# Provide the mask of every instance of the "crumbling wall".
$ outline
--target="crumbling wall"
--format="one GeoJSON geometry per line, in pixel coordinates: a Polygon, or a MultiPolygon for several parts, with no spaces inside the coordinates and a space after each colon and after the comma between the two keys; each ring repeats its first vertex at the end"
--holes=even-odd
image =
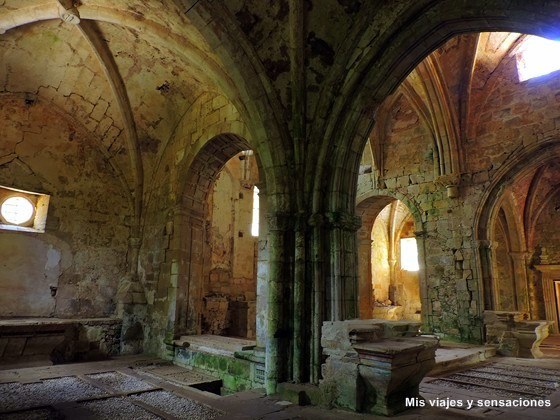
{"type": "MultiPolygon", "coordinates": [[[[396,100],[394,115],[403,121],[394,121],[387,135],[383,136],[384,172],[378,177],[375,173],[359,175],[357,196],[380,195],[402,196],[419,208],[422,225],[416,229],[423,232],[426,257],[427,305],[430,309],[427,319],[432,330],[467,340],[478,341],[482,340],[482,281],[476,258],[481,245],[475,238],[476,211],[483,204],[484,194],[496,178],[501,167],[537,144],[560,136],[560,111],[559,105],[560,77],[554,75],[522,83],[518,81],[514,60],[505,60],[491,75],[486,73],[484,77],[495,78],[488,83],[477,83],[476,89],[493,89],[485,95],[472,95],[482,102],[470,104],[474,116],[467,126],[474,130],[459,133],[465,164],[457,181],[459,193],[457,198],[448,198],[446,186],[450,180],[438,178],[434,170],[434,138],[424,127],[422,120],[410,106],[396,100]],[[412,139],[423,140],[411,144],[412,139]]],[[[379,141],[377,136],[371,142],[379,141]]]]}
{"type": "Polygon", "coordinates": [[[560,264],[560,192],[557,191],[556,193],[543,208],[540,216],[535,223],[535,234],[534,243],[540,247],[540,254],[538,257],[540,264],[560,264]]]}
{"type": "Polygon", "coordinates": [[[53,104],[26,100],[24,96],[14,95],[11,99],[5,98],[0,113],[0,157],[0,185],[51,195],[45,233],[0,231],[0,252],[2,256],[0,264],[0,316],[104,317],[115,314],[115,298],[119,281],[125,273],[129,233],[130,203],[109,161],[97,148],[96,139],[87,134],[77,121],[60,111],[53,104]]]}
{"type": "MultiPolygon", "coordinates": [[[[234,133],[246,139],[250,136],[246,128],[234,106],[222,96],[210,92],[199,96],[183,116],[173,134],[163,146],[158,157],[154,172],[146,186],[143,238],[139,264],[140,279],[146,291],[148,313],[144,338],[146,352],[161,353],[165,351],[164,339],[171,339],[178,314],[177,278],[180,268],[188,262],[181,259],[181,253],[173,248],[173,243],[180,235],[174,224],[175,216],[180,217],[182,211],[181,196],[185,183],[198,181],[182,179],[198,151],[215,136],[228,133],[234,133]]],[[[200,174],[200,182],[212,182],[200,174]]],[[[203,304],[202,293],[199,298],[201,309],[203,304]]],[[[204,278],[198,280],[204,285],[204,278]]]]}

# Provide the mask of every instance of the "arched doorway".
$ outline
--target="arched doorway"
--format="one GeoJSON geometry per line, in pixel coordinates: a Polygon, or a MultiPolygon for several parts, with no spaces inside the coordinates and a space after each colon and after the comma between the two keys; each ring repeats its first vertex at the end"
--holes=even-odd
{"type": "MultiPolygon", "coordinates": [[[[170,251],[177,257],[172,268],[172,282],[176,282],[176,304],[169,314],[174,337],[204,333],[254,338],[256,334],[255,322],[257,237],[251,235],[256,183],[258,179],[258,159],[245,139],[233,134],[221,134],[208,141],[194,157],[184,178],[186,183],[180,204],[174,213],[173,229],[177,234],[170,251]]],[[[259,183],[262,189],[265,183],[259,183]]]]}
{"type": "Polygon", "coordinates": [[[558,212],[560,199],[560,148],[555,140],[550,140],[516,157],[511,164],[504,168],[487,194],[484,204],[479,211],[476,232],[481,245],[479,259],[484,282],[485,310],[517,312],[526,318],[534,320],[545,319],[553,323],[551,331],[558,334],[560,296],[555,287],[558,274],[555,268],[560,262],[560,228],[558,212]]]}
{"type": "Polygon", "coordinates": [[[421,321],[426,319],[428,314],[422,303],[427,293],[424,278],[425,259],[423,234],[416,226],[421,226],[421,222],[404,202],[391,197],[381,196],[374,196],[361,201],[356,208],[362,219],[362,226],[358,232],[359,242],[359,270],[360,276],[359,285],[360,319],[380,319],[421,321]]]}
{"type": "Polygon", "coordinates": [[[215,181],[212,189],[208,195],[208,213],[206,218],[205,265],[205,277],[203,298],[202,333],[255,339],[256,307],[256,278],[258,243],[259,202],[258,189],[258,170],[255,157],[252,150],[245,150],[228,160],[215,181]]]}

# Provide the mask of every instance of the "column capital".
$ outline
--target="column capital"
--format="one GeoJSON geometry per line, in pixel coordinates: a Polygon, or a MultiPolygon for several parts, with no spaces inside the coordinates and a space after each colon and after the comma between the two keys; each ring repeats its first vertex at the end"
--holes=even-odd
{"type": "Polygon", "coordinates": [[[492,241],[486,240],[477,240],[473,241],[473,248],[480,249],[491,249],[492,247],[492,241]]]}
{"type": "Polygon", "coordinates": [[[328,221],[328,226],[338,228],[348,231],[356,232],[362,225],[360,217],[346,212],[327,212],[325,215],[326,220],[328,221]]]}
{"type": "Polygon", "coordinates": [[[417,238],[424,238],[428,236],[427,232],[424,230],[417,230],[419,231],[414,231],[414,236],[417,238]]]}

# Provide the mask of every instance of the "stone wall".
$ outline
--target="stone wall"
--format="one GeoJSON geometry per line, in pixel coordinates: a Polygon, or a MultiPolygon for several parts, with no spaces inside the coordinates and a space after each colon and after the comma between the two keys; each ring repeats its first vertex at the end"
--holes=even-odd
{"type": "MultiPolygon", "coordinates": [[[[179,300],[177,294],[177,280],[186,269],[186,245],[179,244],[184,238],[186,228],[176,225],[177,220],[186,220],[181,202],[187,183],[196,183],[198,179],[186,179],[187,170],[192,164],[199,151],[217,135],[232,133],[247,139],[249,135],[234,106],[223,97],[213,93],[207,93],[200,96],[186,112],[168,141],[163,144],[154,169],[154,175],[146,186],[144,234],[139,264],[139,275],[146,292],[148,312],[145,335],[145,352],[165,354],[164,339],[172,340],[180,310],[177,306],[180,301],[186,301],[187,297],[183,296],[179,300]]],[[[206,174],[200,174],[199,181],[209,188],[213,180],[207,179],[206,174]]],[[[201,309],[204,296],[201,292],[197,297],[201,309]]],[[[205,282],[202,276],[199,280],[201,291],[205,282]]],[[[199,199],[206,200],[207,196],[199,199]]],[[[201,242],[200,249],[204,249],[201,242]]]]}
{"type": "MultiPolygon", "coordinates": [[[[487,190],[498,182],[502,169],[530,150],[536,150],[539,144],[560,135],[560,112],[559,103],[560,77],[553,75],[522,83],[518,81],[514,60],[504,60],[492,73],[483,69],[474,76],[472,96],[463,99],[462,105],[472,110],[466,125],[459,129],[458,136],[462,140],[460,154],[464,163],[460,174],[440,176],[437,163],[444,157],[434,154],[436,140],[427,128],[426,121],[418,113],[418,106],[413,107],[404,96],[397,100],[389,98],[386,103],[392,104],[390,113],[395,119],[386,131],[380,128],[372,133],[371,148],[367,153],[374,153],[375,164],[373,173],[360,175],[358,183],[358,201],[375,195],[401,197],[419,209],[422,223],[416,230],[423,231],[426,256],[426,278],[428,290],[429,324],[433,330],[466,340],[481,341],[482,275],[478,270],[479,242],[474,228],[477,221],[477,210],[482,208],[487,190]],[[449,198],[446,186],[450,184],[458,185],[458,198],[449,198]],[[376,172],[381,162],[378,156],[383,156],[383,172],[376,172]],[[384,152],[380,155],[374,152],[379,147],[384,152]]],[[[445,69],[448,86],[456,86],[455,78],[461,71],[445,69]]],[[[451,95],[448,105],[453,113],[460,108],[451,95]]],[[[553,226],[552,217],[543,217],[545,231],[553,226]]],[[[447,51],[443,48],[437,52],[444,62],[447,51]]],[[[402,89],[393,95],[402,95],[402,89]]],[[[363,164],[370,158],[364,157],[363,164]]]]}
{"type": "Polygon", "coordinates": [[[126,270],[130,215],[129,197],[118,181],[119,175],[114,170],[110,160],[94,145],[94,140],[77,121],[58,111],[56,106],[16,95],[6,100],[0,111],[0,157],[0,185],[51,195],[45,233],[2,231],[0,235],[0,253],[2,257],[0,264],[0,317],[24,316],[91,317],[109,316],[115,313],[117,287],[126,270]]]}
{"type": "Polygon", "coordinates": [[[551,196],[549,201],[543,208],[540,216],[535,223],[535,236],[534,241],[540,248],[538,258],[542,264],[560,264],[560,225],[559,221],[560,217],[559,213],[560,209],[560,191],[553,196],[551,196]]]}
{"type": "Polygon", "coordinates": [[[7,320],[0,321],[0,364],[20,363],[26,361],[40,361],[54,364],[105,359],[120,354],[120,345],[122,321],[113,318],[62,320],[57,319],[7,320]]]}

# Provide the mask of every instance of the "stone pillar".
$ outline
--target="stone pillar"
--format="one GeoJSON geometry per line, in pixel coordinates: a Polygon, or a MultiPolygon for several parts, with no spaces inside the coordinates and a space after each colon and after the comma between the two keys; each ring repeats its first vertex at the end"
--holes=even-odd
{"type": "Polygon", "coordinates": [[[269,273],[268,279],[267,312],[267,325],[265,371],[265,386],[267,394],[274,394],[278,383],[286,379],[288,366],[290,365],[287,331],[285,324],[289,316],[290,298],[286,293],[285,281],[291,277],[285,271],[287,259],[286,251],[290,249],[286,240],[286,236],[288,217],[282,214],[276,214],[268,217],[269,273]]]}
{"type": "Polygon", "coordinates": [[[331,268],[327,298],[329,302],[327,308],[327,320],[338,320],[353,319],[359,317],[358,300],[358,262],[357,239],[356,233],[361,225],[360,218],[346,213],[328,213],[326,218],[329,222],[330,262],[331,268]]]}
{"type": "Polygon", "coordinates": [[[256,347],[264,350],[266,345],[267,329],[267,310],[268,288],[269,262],[268,225],[266,206],[266,190],[264,185],[258,184],[259,192],[259,227],[258,250],[257,273],[256,319],[256,347]]]}
{"type": "Polygon", "coordinates": [[[388,289],[389,296],[389,300],[391,300],[392,304],[395,305],[395,285],[396,275],[395,275],[397,259],[389,257],[388,261],[389,269],[389,291],[388,289]]]}
{"type": "Polygon", "coordinates": [[[432,331],[432,315],[433,317],[432,303],[429,297],[429,289],[426,277],[426,253],[425,244],[426,232],[422,230],[418,230],[414,232],[417,243],[418,255],[419,273],[421,308],[421,319],[424,332],[428,331],[432,331]]]}
{"type": "Polygon", "coordinates": [[[293,379],[297,384],[306,381],[306,376],[308,361],[306,357],[308,344],[307,335],[308,328],[306,321],[309,315],[306,309],[306,282],[307,278],[306,273],[307,223],[307,221],[304,215],[298,215],[295,225],[294,239],[295,247],[294,282],[293,291],[294,309],[292,314],[293,334],[293,379]]]}
{"type": "Polygon", "coordinates": [[[372,274],[372,267],[371,263],[372,251],[372,241],[370,238],[362,236],[362,233],[360,229],[358,241],[358,261],[359,283],[359,314],[361,319],[369,319],[372,317],[373,301],[372,274]]]}
{"type": "Polygon", "coordinates": [[[311,250],[312,278],[312,293],[311,300],[312,304],[311,325],[311,344],[310,349],[311,355],[310,360],[311,360],[310,383],[318,385],[321,375],[322,354],[321,337],[322,326],[325,316],[326,290],[324,259],[325,252],[324,250],[325,244],[323,227],[324,223],[324,217],[319,214],[315,214],[310,217],[309,223],[312,228],[311,250]]]}
{"type": "Polygon", "coordinates": [[[484,240],[479,240],[477,243],[478,253],[480,265],[480,275],[482,279],[484,310],[494,310],[496,306],[493,287],[492,274],[491,244],[490,241],[484,240]]]}

